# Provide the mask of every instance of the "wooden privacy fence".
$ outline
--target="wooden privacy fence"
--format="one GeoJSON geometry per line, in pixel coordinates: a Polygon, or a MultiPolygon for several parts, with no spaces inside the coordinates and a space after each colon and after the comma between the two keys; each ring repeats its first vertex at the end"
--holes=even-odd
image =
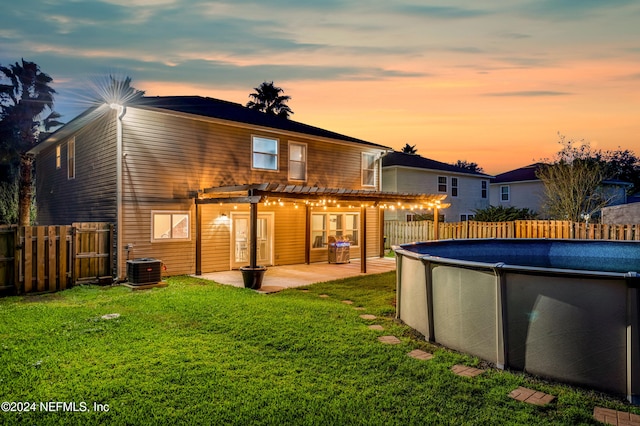
{"type": "Polygon", "coordinates": [[[17,293],[48,292],[62,290],[78,283],[97,281],[102,277],[111,277],[113,264],[113,225],[106,223],[77,223],[70,226],[34,226],[20,227],[14,226],[0,227],[0,290],[4,293],[17,293]]]}
{"type": "MultiPolygon", "coordinates": [[[[507,222],[481,222],[473,221],[446,223],[439,223],[438,234],[438,239],[497,238],[537,238],[582,239],[625,240],[640,240],[640,224],[611,225],[607,224],[588,224],[581,222],[540,220],[520,220],[507,222]]],[[[434,223],[430,221],[402,222],[398,221],[385,221],[384,230],[386,239],[385,248],[389,248],[394,245],[419,241],[434,240],[434,223]]]]}

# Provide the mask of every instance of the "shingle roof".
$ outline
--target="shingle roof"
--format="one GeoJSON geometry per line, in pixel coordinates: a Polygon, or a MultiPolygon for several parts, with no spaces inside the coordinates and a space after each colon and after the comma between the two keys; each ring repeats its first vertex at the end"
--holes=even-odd
{"type": "Polygon", "coordinates": [[[509,171],[496,175],[492,182],[493,183],[516,182],[540,180],[536,175],[537,171],[543,163],[535,163],[530,165],[509,171]]]}
{"type": "Polygon", "coordinates": [[[383,167],[400,166],[410,167],[433,170],[445,171],[455,173],[459,173],[468,174],[480,177],[490,178],[490,175],[469,170],[449,164],[430,159],[414,154],[408,154],[400,152],[392,152],[387,154],[383,158],[383,167]]]}
{"type": "Polygon", "coordinates": [[[385,146],[333,132],[284,118],[266,114],[246,107],[240,104],[212,98],[196,96],[160,96],[158,97],[144,97],[135,105],[164,109],[179,112],[249,124],[305,134],[315,136],[368,145],[386,150],[391,149],[385,146]]]}

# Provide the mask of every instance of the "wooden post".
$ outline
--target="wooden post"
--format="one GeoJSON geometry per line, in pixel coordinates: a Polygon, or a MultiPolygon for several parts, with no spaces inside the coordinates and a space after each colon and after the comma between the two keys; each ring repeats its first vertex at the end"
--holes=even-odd
{"type": "Polygon", "coordinates": [[[380,247],[379,254],[380,258],[383,258],[385,254],[385,236],[384,229],[385,225],[384,220],[384,209],[378,207],[379,234],[379,241],[380,247]]]}
{"type": "Polygon", "coordinates": [[[250,268],[256,268],[257,264],[257,202],[251,202],[250,205],[250,268]]]}
{"type": "Polygon", "coordinates": [[[435,205],[433,208],[434,214],[434,222],[433,220],[434,226],[434,240],[438,240],[439,238],[439,214],[438,209],[435,205]]]}
{"type": "Polygon", "coordinates": [[[195,244],[196,268],[196,275],[202,275],[202,217],[201,219],[202,214],[200,205],[196,201],[195,205],[196,223],[196,240],[195,244]]]}
{"type": "Polygon", "coordinates": [[[310,264],[310,257],[311,235],[311,209],[309,205],[305,203],[305,264],[310,264]]]}
{"type": "Polygon", "coordinates": [[[33,257],[32,242],[32,227],[30,226],[23,227],[24,233],[23,251],[22,252],[24,268],[23,271],[23,276],[24,282],[22,288],[26,294],[32,291],[32,261],[33,257]]]}
{"type": "Polygon", "coordinates": [[[55,291],[57,288],[56,283],[57,279],[56,268],[56,261],[59,256],[56,245],[56,226],[48,226],[48,285],[46,290],[51,291],[55,291]]]}
{"type": "Polygon", "coordinates": [[[360,240],[361,250],[361,273],[366,274],[367,270],[366,259],[367,244],[366,243],[367,239],[366,218],[366,207],[363,205],[361,208],[361,236],[360,240]]]}

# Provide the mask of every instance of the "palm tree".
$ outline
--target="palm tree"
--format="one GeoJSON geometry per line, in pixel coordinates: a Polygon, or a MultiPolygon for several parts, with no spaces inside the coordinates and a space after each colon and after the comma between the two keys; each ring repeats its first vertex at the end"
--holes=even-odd
{"type": "Polygon", "coordinates": [[[253,89],[256,91],[248,96],[253,99],[246,104],[248,108],[264,112],[267,114],[274,115],[285,118],[289,118],[289,115],[293,114],[292,110],[286,104],[292,97],[281,94],[285,91],[281,88],[275,86],[273,81],[269,83],[265,81],[258,87],[253,89]]]}
{"type": "Polygon", "coordinates": [[[415,145],[410,145],[407,143],[406,143],[401,152],[403,153],[410,154],[414,155],[417,154],[417,150],[415,147],[415,145]]]}
{"type": "Polygon", "coordinates": [[[50,85],[53,80],[48,74],[42,72],[37,64],[22,59],[20,63],[11,64],[7,67],[0,65],[0,71],[11,84],[0,84],[0,134],[3,140],[2,145],[2,157],[10,160],[10,179],[16,179],[16,171],[19,163],[19,224],[23,226],[30,225],[30,211],[32,192],[32,177],[33,157],[27,153],[29,149],[36,145],[45,131],[62,124],[58,120],[61,116],[53,110],[54,96],[56,92],[50,85]]]}
{"type": "Polygon", "coordinates": [[[100,81],[96,81],[93,88],[94,92],[91,100],[96,104],[100,104],[104,103],[109,104],[116,104],[124,106],[128,104],[132,104],[137,102],[145,95],[145,91],[139,90],[131,86],[132,78],[128,76],[121,78],[109,75],[108,80],[100,81]]]}

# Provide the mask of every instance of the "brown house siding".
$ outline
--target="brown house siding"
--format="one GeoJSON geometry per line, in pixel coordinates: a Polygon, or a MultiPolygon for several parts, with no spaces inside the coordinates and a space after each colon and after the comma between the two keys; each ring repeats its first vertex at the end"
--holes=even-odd
{"type": "Polygon", "coordinates": [[[53,225],[70,224],[74,222],[115,222],[116,214],[116,142],[115,111],[110,110],[104,116],[75,134],[75,179],[68,180],[67,149],[69,138],[53,144],[40,152],[36,162],[36,192],[38,201],[37,222],[41,225],[53,225]],[[56,170],[56,148],[59,144],[61,148],[61,168],[56,170]]]}
{"type": "MultiPolygon", "coordinates": [[[[129,106],[122,116],[122,154],[121,233],[118,237],[122,248],[119,270],[124,272],[126,260],[143,257],[163,259],[169,275],[196,273],[197,219],[193,193],[206,188],[269,182],[333,188],[364,189],[380,189],[361,185],[361,161],[363,152],[378,154],[384,148],[351,142],[338,141],[209,118],[129,106]],[[190,213],[190,241],[152,242],[151,211],[182,211],[190,213]],[[278,171],[252,170],[252,135],[278,139],[278,171]],[[289,142],[307,144],[307,181],[289,181],[289,142]]],[[[74,134],[76,147],[76,179],[67,180],[67,137],[40,150],[37,160],[38,220],[40,224],[64,224],[82,221],[101,221],[117,223],[117,111],[109,109],[106,113],[74,134]],[[62,146],[61,169],[55,167],[55,145],[62,146]]],[[[231,262],[230,212],[249,212],[249,204],[229,205],[199,205],[201,228],[201,272],[229,270],[231,262]],[[220,220],[222,212],[227,214],[226,225],[220,220]]],[[[306,205],[287,202],[284,207],[260,204],[258,212],[273,212],[273,265],[305,263],[305,245],[307,240],[306,205]]],[[[377,215],[368,215],[368,255],[375,255],[377,242],[377,215]]],[[[310,251],[310,262],[327,261],[327,248],[310,251]]],[[[360,257],[360,248],[353,247],[350,257],[360,257]]],[[[344,207],[333,211],[347,211],[344,207]]],[[[361,211],[357,205],[352,211],[361,211]]]]}

